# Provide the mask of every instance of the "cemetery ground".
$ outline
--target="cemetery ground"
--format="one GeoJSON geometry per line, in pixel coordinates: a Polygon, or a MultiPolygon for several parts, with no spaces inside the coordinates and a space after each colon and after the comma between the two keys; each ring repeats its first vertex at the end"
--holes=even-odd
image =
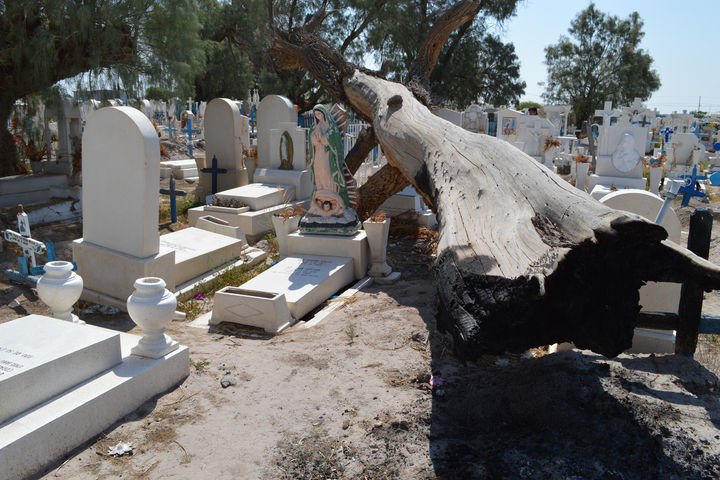
{"type": "MultiPolygon", "coordinates": [[[[190,348],[191,375],[176,388],[149,402],[55,464],[37,478],[68,479],[123,478],[283,478],[287,479],[364,478],[620,478],[717,478],[720,473],[720,337],[702,335],[695,360],[673,356],[623,355],[609,360],[589,352],[572,351],[548,355],[542,348],[519,354],[486,357],[467,365],[453,355],[449,341],[435,329],[435,290],[431,274],[434,234],[393,220],[388,256],[394,270],[402,272],[402,280],[392,285],[374,284],[359,291],[316,326],[304,329],[304,321],[276,336],[228,323],[205,329],[189,326],[190,320],[172,321],[168,334],[190,348]],[[132,445],[132,455],[108,456],[108,449],[122,441],[132,445]]],[[[50,314],[33,290],[4,280],[0,281],[0,323],[31,313],[50,314]]],[[[70,259],[70,241],[83,235],[80,222],[34,227],[33,237],[55,242],[59,259],[70,259]]],[[[127,315],[80,304],[76,310],[86,322],[122,331],[140,332],[127,315]]],[[[212,308],[210,294],[183,304],[192,316],[212,308]]],[[[704,313],[720,315],[720,291],[705,295],[704,313]]],[[[720,262],[720,229],[716,228],[711,244],[711,261],[720,262]]],[[[693,199],[689,208],[678,209],[686,233],[691,209],[707,205],[693,199]]],[[[14,267],[14,255],[7,249],[0,253],[2,268],[14,267]]],[[[184,227],[161,220],[162,232],[184,227]]],[[[259,244],[272,251],[272,236],[259,244]]],[[[719,212],[720,201],[709,206],[719,212]]]]}

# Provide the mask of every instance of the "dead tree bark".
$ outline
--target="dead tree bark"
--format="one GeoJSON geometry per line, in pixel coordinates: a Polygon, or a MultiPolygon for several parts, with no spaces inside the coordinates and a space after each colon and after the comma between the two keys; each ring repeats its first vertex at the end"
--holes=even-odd
{"type": "Polygon", "coordinates": [[[391,165],[436,209],[439,223],[438,251],[434,269],[439,298],[438,327],[453,334],[457,353],[466,358],[508,350],[516,351],[566,340],[612,358],[629,347],[640,306],[638,290],[647,280],[680,282],[691,279],[706,289],[720,287],[720,268],[667,240],[665,229],[639,217],[608,208],[572,186],[508,143],[486,135],[471,133],[436,116],[408,88],[353,68],[337,55],[326,55],[328,44],[294,43],[291,36],[278,36],[275,46],[304,67],[339,99],[372,123],[374,135],[391,165]]]}

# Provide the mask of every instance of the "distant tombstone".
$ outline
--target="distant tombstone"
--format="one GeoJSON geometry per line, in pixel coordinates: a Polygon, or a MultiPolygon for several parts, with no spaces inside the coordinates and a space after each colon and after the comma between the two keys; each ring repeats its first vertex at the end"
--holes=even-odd
{"type": "MultiPolygon", "coordinates": [[[[217,158],[217,168],[227,169],[227,173],[218,176],[218,191],[235,188],[248,183],[248,173],[245,166],[243,149],[249,149],[249,119],[241,115],[238,106],[234,101],[224,98],[216,98],[209,102],[205,111],[204,123],[205,149],[205,165],[199,165],[200,168],[207,168],[213,157],[217,158]]],[[[198,188],[206,195],[210,193],[210,177],[208,173],[200,174],[200,183],[198,188]]]]}
{"type": "MultiPolygon", "coordinates": [[[[621,189],[628,188],[645,190],[648,181],[643,177],[643,167],[642,158],[645,151],[649,129],[649,124],[643,127],[637,124],[633,125],[627,120],[627,116],[620,115],[617,123],[610,124],[607,120],[616,111],[612,111],[604,116],[606,120],[598,129],[599,133],[597,143],[597,161],[594,175],[590,176],[588,182],[591,193],[597,200],[614,189],[621,189]]],[[[601,116],[600,112],[596,111],[596,116],[601,116]]]]}
{"type": "Polygon", "coordinates": [[[436,113],[436,115],[458,126],[462,126],[463,122],[463,113],[455,111],[450,109],[444,108],[440,108],[436,113]]]}
{"type": "Polygon", "coordinates": [[[257,112],[258,168],[279,168],[281,163],[280,154],[280,144],[283,134],[287,131],[293,140],[294,148],[294,154],[299,159],[302,152],[302,161],[292,162],[296,168],[305,168],[304,161],[305,154],[304,145],[305,140],[300,138],[304,131],[298,133],[297,120],[297,114],[292,103],[288,98],[278,95],[268,95],[262,99],[258,106],[257,112]],[[298,147],[303,144],[303,149],[298,147]]]}
{"type": "Polygon", "coordinates": [[[469,131],[477,133],[486,133],[487,129],[487,114],[480,105],[472,104],[463,112],[462,119],[462,127],[469,131]]]}
{"type": "Polygon", "coordinates": [[[697,164],[704,156],[705,150],[696,135],[692,133],[674,133],[670,136],[671,144],[666,146],[667,155],[669,163],[670,170],[678,174],[689,174],[693,165],[697,164]]]}

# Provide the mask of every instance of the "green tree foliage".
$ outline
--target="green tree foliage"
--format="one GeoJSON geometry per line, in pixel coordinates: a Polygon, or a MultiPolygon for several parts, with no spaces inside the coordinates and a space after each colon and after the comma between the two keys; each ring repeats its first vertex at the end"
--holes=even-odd
{"type": "MultiPolygon", "coordinates": [[[[489,21],[501,22],[514,15],[517,1],[483,1],[481,11],[475,19],[454,31],[444,46],[431,77],[431,88],[444,102],[462,108],[473,102],[485,102],[499,104],[515,103],[524,92],[526,84],[519,80],[519,63],[512,44],[505,44],[489,32],[489,21]]],[[[378,63],[388,62],[391,78],[401,80],[407,72],[419,49],[424,38],[423,34],[434,24],[440,12],[455,2],[448,0],[430,2],[423,0],[411,0],[398,2],[389,2],[381,18],[368,29],[366,45],[371,48],[378,63]]]]}
{"type": "Polygon", "coordinates": [[[600,12],[594,4],[590,5],[571,22],[569,30],[570,37],[561,36],[558,43],[545,48],[548,79],[543,97],[546,101],[571,104],[573,108],[577,126],[592,117],[595,110],[602,107],[604,101],[609,100],[617,105],[628,104],[636,97],[647,99],[660,85],[660,79],[655,70],[651,69],[653,58],[639,47],[644,34],[642,30],[643,24],[637,12],[633,12],[626,20],[600,12]]]}
{"type": "MultiPolygon", "coordinates": [[[[73,78],[80,84],[104,79],[129,91],[137,91],[146,83],[184,94],[190,92],[195,71],[202,67],[203,57],[198,33],[200,27],[194,2],[190,0],[118,0],[114,1],[92,0],[0,0],[0,117],[4,120],[8,118],[16,100],[48,88],[62,80],[73,78]],[[85,80],[77,80],[83,74],[85,80]]],[[[0,129],[0,175],[12,174],[19,167],[17,150],[12,136],[6,129],[0,129]]]]}

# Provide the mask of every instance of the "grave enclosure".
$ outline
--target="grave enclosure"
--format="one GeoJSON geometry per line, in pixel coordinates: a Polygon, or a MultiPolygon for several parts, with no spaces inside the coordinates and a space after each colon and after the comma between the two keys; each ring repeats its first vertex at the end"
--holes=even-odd
{"type": "Polygon", "coordinates": [[[82,298],[98,303],[124,308],[125,299],[131,294],[134,279],[144,277],[158,277],[163,279],[171,291],[180,290],[218,268],[239,258],[245,262],[256,263],[266,256],[262,251],[248,246],[241,237],[220,234],[200,228],[190,228],[159,236],[158,225],[160,156],[156,133],[149,120],[137,110],[130,107],[108,107],[97,111],[88,120],[83,139],[83,167],[84,177],[83,202],[86,206],[83,212],[83,238],[73,242],[73,257],[85,282],[82,298]]]}

